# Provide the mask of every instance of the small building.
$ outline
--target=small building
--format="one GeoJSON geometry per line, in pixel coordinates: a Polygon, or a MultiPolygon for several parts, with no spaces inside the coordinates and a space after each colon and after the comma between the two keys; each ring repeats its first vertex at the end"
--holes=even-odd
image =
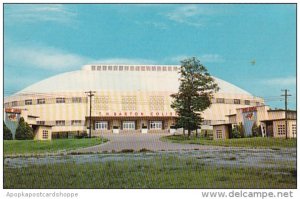
{"type": "Polygon", "coordinates": [[[30,115],[29,115],[27,110],[25,109],[6,108],[5,110],[5,114],[4,121],[7,127],[11,130],[13,137],[13,139],[15,139],[15,135],[18,124],[21,117],[23,117],[25,122],[33,129],[34,136],[34,140],[51,140],[52,136],[52,126],[50,125],[40,124],[42,123],[37,122],[37,118],[39,118],[38,116],[30,115]]]}
{"type": "Polygon", "coordinates": [[[285,110],[280,109],[272,110],[266,105],[261,106],[256,106],[236,109],[236,113],[234,114],[227,115],[228,121],[223,123],[215,124],[213,126],[213,134],[214,139],[225,139],[232,138],[232,130],[239,125],[243,128],[243,132],[245,137],[253,136],[253,127],[256,126],[260,131],[263,137],[270,137],[281,138],[279,137],[286,138],[286,133],[285,114],[287,114],[287,138],[296,138],[296,130],[297,132],[296,122],[297,112],[293,110],[288,110],[286,113],[285,110]]]}

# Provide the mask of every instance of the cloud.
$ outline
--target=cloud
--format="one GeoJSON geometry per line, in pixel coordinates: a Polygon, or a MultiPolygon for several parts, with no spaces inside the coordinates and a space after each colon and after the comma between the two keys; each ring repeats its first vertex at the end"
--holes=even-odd
{"type": "Polygon", "coordinates": [[[12,25],[16,23],[26,23],[49,22],[68,23],[71,21],[77,16],[77,13],[69,9],[64,5],[60,4],[33,4],[35,5],[29,4],[9,4],[4,6],[4,12],[5,22],[12,25]]]}
{"type": "Polygon", "coordinates": [[[296,77],[294,76],[288,76],[286,77],[281,77],[266,79],[261,81],[263,84],[271,86],[296,86],[296,77]]]}
{"type": "Polygon", "coordinates": [[[150,26],[155,28],[164,30],[168,29],[168,28],[167,24],[161,22],[147,21],[141,21],[143,22],[139,21],[134,22],[139,25],[143,25],[150,26]]]}
{"type": "Polygon", "coordinates": [[[205,15],[209,14],[208,9],[207,11],[200,7],[196,5],[186,5],[182,6],[182,4],[180,7],[164,15],[168,18],[168,19],[178,23],[184,24],[197,27],[203,26],[203,21],[201,17],[201,15],[205,15]]]}
{"type": "Polygon", "coordinates": [[[95,59],[88,57],[65,51],[57,48],[41,45],[34,45],[22,44],[16,45],[11,42],[6,42],[5,55],[4,53],[5,65],[8,67],[31,68],[41,69],[49,71],[57,71],[57,72],[70,70],[73,69],[78,69],[82,66],[86,64],[148,64],[155,64],[157,61],[147,59],[133,58],[115,58],[95,59]]]}
{"type": "MultiPolygon", "coordinates": [[[[223,62],[225,61],[223,57],[221,55],[217,54],[205,54],[198,56],[194,56],[197,57],[201,62],[208,63],[216,63],[223,62]]],[[[177,63],[178,64],[183,60],[187,58],[191,57],[191,54],[190,56],[186,55],[177,55],[179,56],[170,57],[166,58],[165,62],[177,63]]]]}
{"type": "Polygon", "coordinates": [[[5,50],[5,62],[7,65],[28,67],[44,69],[51,71],[61,71],[66,69],[77,68],[85,63],[89,62],[89,58],[68,52],[55,48],[51,47],[47,47],[39,45],[33,46],[20,45],[18,46],[13,45],[8,47],[5,50]]]}

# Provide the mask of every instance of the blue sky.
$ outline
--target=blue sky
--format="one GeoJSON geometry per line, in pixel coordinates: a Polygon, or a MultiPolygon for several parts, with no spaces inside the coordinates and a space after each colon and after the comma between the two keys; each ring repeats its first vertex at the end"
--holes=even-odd
{"type": "Polygon", "coordinates": [[[62,72],[80,69],[82,65],[92,63],[156,64],[177,64],[186,57],[195,56],[206,66],[211,74],[243,88],[254,95],[264,97],[267,104],[274,108],[276,107],[283,108],[284,101],[280,101],[281,89],[289,89],[292,96],[289,100],[289,108],[296,109],[296,4],[182,4],[178,5],[146,4],[124,4],[120,5],[102,4],[5,4],[4,9],[4,96],[10,95],[40,80],[62,72]],[[251,64],[251,60],[255,60],[255,65],[251,64]]]}

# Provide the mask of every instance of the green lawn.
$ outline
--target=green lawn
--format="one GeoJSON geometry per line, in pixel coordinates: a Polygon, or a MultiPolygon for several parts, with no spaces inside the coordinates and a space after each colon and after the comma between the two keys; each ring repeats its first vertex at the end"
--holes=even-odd
{"type": "Polygon", "coordinates": [[[166,157],[162,157],[149,160],[135,160],[113,161],[98,163],[86,163],[82,164],[70,163],[62,163],[43,165],[35,165],[23,168],[9,168],[4,165],[4,188],[16,188],[20,189],[35,188],[56,188],[60,189],[65,188],[277,188],[296,188],[296,169],[288,168],[274,169],[276,168],[250,168],[244,167],[240,168],[228,167],[221,167],[206,165],[199,160],[188,158],[166,157]]]}
{"type": "Polygon", "coordinates": [[[87,139],[89,138],[84,138],[82,139],[55,139],[47,141],[29,140],[5,140],[4,143],[4,156],[7,155],[12,155],[33,154],[37,154],[48,153],[57,152],[61,150],[70,150],[79,148],[92,146],[96,145],[101,144],[107,141],[106,139],[100,138],[95,138],[87,139]]]}
{"type": "Polygon", "coordinates": [[[193,137],[189,138],[186,136],[180,135],[176,135],[174,136],[170,136],[162,137],[161,140],[164,141],[168,141],[177,143],[190,144],[211,145],[217,146],[234,147],[244,147],[265,148],[279,148],[286,147],[290,148],[295,147],[296,149],[296,139],[286,139],[288,140],[281,138],[265,138],[261,137],[243,138],[236,139],[216,140],[211,140],[203,138],[199,138],[193,137]]]}

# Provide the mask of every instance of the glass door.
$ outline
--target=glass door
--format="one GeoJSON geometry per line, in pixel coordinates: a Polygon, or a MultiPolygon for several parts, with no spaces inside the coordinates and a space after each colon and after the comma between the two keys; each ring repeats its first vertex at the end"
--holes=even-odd
{"type": "Polygon", "coordinates": [[[106,121],[96,121],[95,124],[95,130],[107,130],[108,126],[108,122],[106,121]]]}

